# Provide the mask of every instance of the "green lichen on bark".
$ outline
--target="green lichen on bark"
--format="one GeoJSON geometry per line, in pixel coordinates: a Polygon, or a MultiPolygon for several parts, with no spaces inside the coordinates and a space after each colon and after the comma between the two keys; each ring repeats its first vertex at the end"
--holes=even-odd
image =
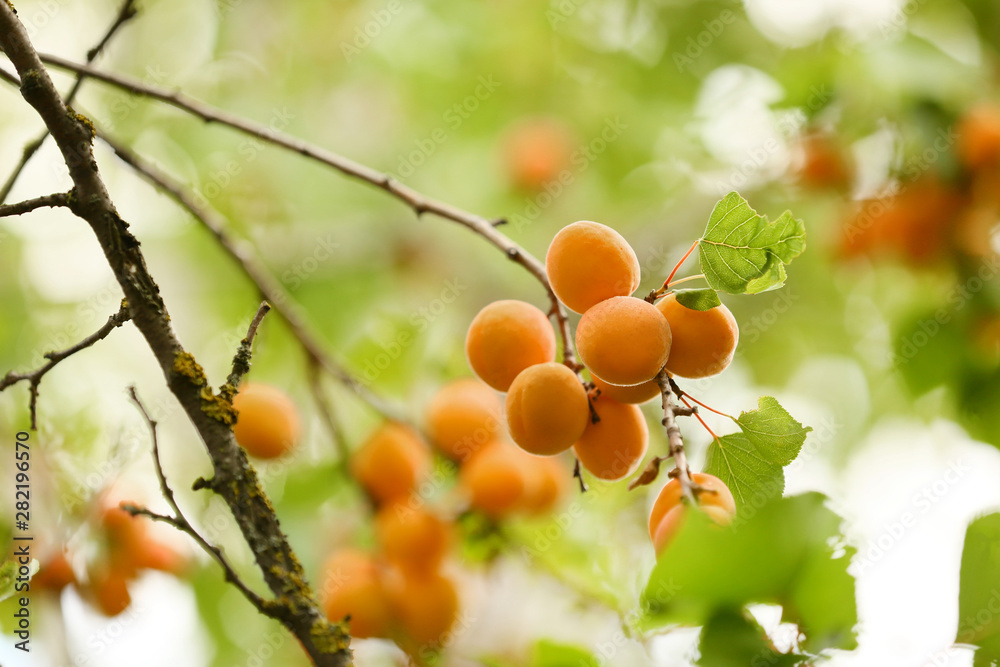
{"type": "Polygon", "coordinates": [[[201,406],[201,411],[213,419],[229,426],[231,426],[236,423],[238,412],[234,409],[231,401],[220,395],[215,395],[211,387],[205,386],[200,390],[201,406]]]}
{"type": "Polygon", "coordinates": [[[191,354],[185,351],[175,352],[173,368],[173,373],[186,378],[196,386],[202,386],[206,384],[206,380],[203,368],[197,362],[191,354]]]}
{"type": "Polygon", "coordinates": [[[323,619],[314,622],[310,630],[310,637],[313,643],[320,652],[327,654],[334,654],[340,652],[349,650],[349,640],[346,634],[340,625],[335,625],[323,619]]]}

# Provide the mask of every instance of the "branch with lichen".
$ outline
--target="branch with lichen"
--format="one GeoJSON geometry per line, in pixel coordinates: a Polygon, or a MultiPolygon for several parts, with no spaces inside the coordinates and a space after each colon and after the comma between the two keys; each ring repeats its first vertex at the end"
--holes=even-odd
{"type": "Polygon", "coordinates": [[[43,355],[48,361],[40,367],[32,371],[21,373],[10,371],[0,380],[0,392],[19,382],[26,380],[29,384],[29,407],[31,430],[37,430],[37,402],[40,384],[45,375],[62,361],[76,353],[91,346],[107,337],[113,330],[119,327],[130,319],[127,303],[123,302],[118,312],[111,316],[105,324],[95,332],[69,348],[59,351],[48,352],[43,355]]]}
{"type": "Polygon", "coordinates": [[[114,86],[131,94],[161,101],[209,123],[224,125],[248,135],[298,154],[332,168],[345,175],[362,181],[385,191],[409,207],[419,216],[429,213],[457,223],[481,236],[504,253],[509,259],[522,266],[542,284],[550,301],[549,316],[553,318],[563,346],[563,362],[575,371],[580,370],[575,353],[566,309],[555,295],[549,283],[544,264],[497,229],[503,219],[491,220],[438,200],[426,196],[384,173],[307,142],[210,106],[176,91],[149,85],[132,78],[105,72],[87,65],[82,65],[57,56],[44,54],[39,57],[46,63],[114,86]]]}
{"type": "Polygon", "coordinates": [[[213,465],[213,476],[201,485],[211,489],[227,503],[274,597],[272,613],[299,641],[316,667],[342,667],[352,663],[348,637],[344,623],[330,623],[325,617],[251,464],[233,437],[232,428],[234,413],[231,403],[214,394],[201,367],[176,336],[156,282],[149,272],[138,241],[121,218],[107,191],[93,153],[94,128],[89,121],[66,107],[10,3],[0,3],[0,45],[18,72],[22,97],[36,110],[50,132],[68,168],[76,195],[70,202],[70,209],[90,226],[115,277],[124,292],[132,322],[146,340],[170,388],[201,437],[213,465]]]}

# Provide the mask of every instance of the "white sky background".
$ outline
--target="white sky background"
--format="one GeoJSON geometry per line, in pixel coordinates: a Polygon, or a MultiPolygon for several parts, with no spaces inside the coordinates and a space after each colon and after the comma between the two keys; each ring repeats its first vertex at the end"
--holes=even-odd
{"type": "MultiPolygon", "coordinates": [[[[835,509],[847,518],[847,536],[860,552],[854,564],[861,621],[858,650],[826,663],[834,667],[964,667],[972,664],[969,651],[948,650],[956,631],[959,560],[966,523],[976,515],[1000,507],[1000,451],[971,441],[956,425],[940,421],[929,427],[912,421],[878,421],[843,471],[832,465],[824,449],[788,470],[787,492],[818,490],[830,495],[835,509]]],[[[135,605],[144,612],[121,620],[96,616],[70,591],[63,598],[72,654],[91,658],[78,664],[131,667],[140,654],[145,665],[204,665],[208,661],[190,589],[170,577],[153,574],[142,579],[134,594],[135,605]],[[100,638],[115,635],[113,643],[100,638]]],[[[460,657],[473,647],[501,647],[524,628],[586,643],[614,631],[617,621],[603,613],[576,620],[554,584],[541,582],[513,565],[501,569],[490,581],[471,584],[468,602],[483,624],[456,646],[456,664],[473,664],[460,657]]],[[[79,250],[93,244],[89,232],[56,213],[34,212],[32,225],[7,220],[2,227],[25,241],[26,285],[47,299],[68,304],[92,298],[106,288],[111,276],[99,253],[79,250]]],[[[747,151],[768,138],[781,139],[780,122],[769,110],[782,94],[767,74],[739,66],[721,69],[709,77],[702,92],[702,108],[723,110],[699,115],[701,138],[717,159],[737,165],[747,151]],[[732,95],[743,100],[738,119],[725,106],[706,102],[732,95]],[[739,135],[744,143],[735,149],[731,137],[739,135]]],[[[837,26],[861,38],[906,15],[900,0],[745,0],[746,11],[754,25],[773,41],[791,46],[809,44],[837,26]]],[[[34,40],[46,50],[77,56],[90,46],[76,37],[104,29],[82,4],[64,7],[40,23],[34,40]]],[[[654,643],[650,658],[633,645],[618,652],[608,664],[688,666],[697,632],[681,631],[654,643]]],[[[25,104],[0,107],[0,146],[21,146],[24,137],[37,131],[37,120],[25,104]]],[[[49,142],[20,182],[12,201],[52,190],[53,165],[59,162],[49,142]]],[[[714,405],[738,405],[738,400],[759,395],[762,389],[741,381],[738,363],[727,376],[726,386],[709,389],[704,400],[714,405]]],[[[821,402],[776,392],[805,423],[820,423],[831,416],[821,402]]],[[[56,664],[57,657],[39,650],[26,661],[7,637],[0,644],[0,665],[28,666],[56,664]]],[[[85,396],[89,381],[127,382],[127,378],[99,376],[103,368],[82,358],[75,362],[94,373],[59,388],[68,401],[75,389],[85,396]]],[[[391,651],[377,643],[361,642],[359,664],[380,664],[391,651]]],[[[850,373],[851,360],[817,360],[817,367],[799,370],[815,384],[817,375],[834,368],[850,373]]],[[[938,34],[941,49],[972,62],[978,56],[960,41],[938,34]]],[[[770,154],[759,174],[781,173],[787,165],[788,153],[783,148],[770,154]]],[[[138,236],[170,232],[146,216],[132,216],[138,236]]],[[[875,164],[893,148],[877,137],[861,146],[875,164]]],[[[136,355],[136,367],[144,366],[139,339],[125,336],[116,354],[136,355]]],[[[138,196],[122,205],[147,212],[156,208],[138,196]]],[[[860,185],[865,192],[878,190],[880,174],[872,174],[860,185]]],[[[760,619],[770,630],[776,626],[774,614],[762,609],[760,619]]],[[[47,15],[24,10],[43,4],[22,2],[22,13],[32,18],[47,15]]],[[[104,171],[111,180],[122,177],[112,166],[104,171]]]]}

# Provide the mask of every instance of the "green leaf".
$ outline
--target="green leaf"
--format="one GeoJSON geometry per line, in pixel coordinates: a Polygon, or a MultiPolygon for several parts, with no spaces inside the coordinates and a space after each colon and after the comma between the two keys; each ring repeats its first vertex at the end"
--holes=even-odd
{"type": "Polygon", "coordinates": [[[601,664],[592,653],[582,648],[576,646],[558,643],[543,639],[535,644],[532,654],[531,667],[597,667],[601,664]]]}
{"type": "Polygon", "coordinates": [[[762,503],[775,496],[780,496],[784,489],[784,475],[782,466],[769,460],[761,453],[756,445],[743,434],[730,434],[719,438],[710,445],[707,451],[704,472],[714,475],[724,482],[734,495],[738,515],[745,507],[762,503]]]}
{"type": "Polygon", "coordinates": [[[806,438],[806,434],[813,429],[796,421],[773,397],[766,396],[758,398],[758,409],[742,412],[737,421],[744,435],[756,446],[758,451],[767,461],[782,466],[790,464],[797,456],[806,438]]]}
{"type": "Polygon", "coordinates": [[[805,224],[786,211],[774,222],[759,214],[736,192],[732,192],[721,199],[712,212],[704,234],[698,243],[701,269],[711,287],[733,294],[754,294],[781,287],[786,279],[785,266],[805,250],[806,242],[805,224]]]}
{"type": "Polygon", "coordinates": [[[783,621],[796,623],[807,638],[803,646],[812,653],[828,648],[853,649],[856,645],[853,629],[857,622],[853,578],[846,572],[854,551],[851,547],[833,546],[839,539],[840,517],[824,506],[825,496],[811,493],[772,500],[738,516],[733,528],[723,530],[700,513],[691,511],[673,542],[658,559],[642,597],[642,626],[649,629],[675,624],[704,625],[719,608],[740,609],[750,603],[767,603],[783,605],[783,621]]]}
{"type": "MultiPolygon", "coordinates": [[[[0,565],[0,601],[6,600],[16,593],[15,586],[17,581],[19,566],[15,560],[11,559],[0,565]]],[[[36,559],[32,559],[29,566],[29,581],[39,569],[39,564],[36,559]]]]}
{"type": "Polygon", "coordinates": [[[722,304],[719,298],[717,291],[711,288],[701,288],[699,289],[683,289],[674,291],[677,302],[683,306],[690,309],[700,311],[707,311],[722,304]]]}
{"type": "Polygon", "coordinates": [[[767,639],[761,627],[744,613],[730,608],[716,610],[702,629],[699,642],[700,657],[697,664],[702,667],[743,667],[759,665],[766,665],[770,667],[789,667],[802,662],[806,656],[778,653],[767,639]]]}
{"type": "Polygon", "coordinates": [[[1000,661],[1000,590],[1000,513],[994,513],[977,519],[970,524],[966,533],[961,562],[959,600],[959,624],[956,641],[960,643],[972,644],[979,647],[975,655],[975,665],[988,665],[995,661],[1000,661]]]}

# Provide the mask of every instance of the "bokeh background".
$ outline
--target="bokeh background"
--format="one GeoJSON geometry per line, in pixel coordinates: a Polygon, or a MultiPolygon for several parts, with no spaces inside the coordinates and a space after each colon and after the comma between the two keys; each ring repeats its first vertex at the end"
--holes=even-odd
{"type": "MultiPolygon", "coordinates": [[[[962,538],[970,518],[1000,506],[1000,236],[1000,162],[998,60],[1000,5],[991,0],[748,0],[741,2],[654,0],[267,2],[259,0],[140,0],[140,14],[117,35],[96,65],[196,97],[392,174],[422,192],[508,224],[500,228],[538,257],[561,226],[582,218],[612,225],[635,247],[644,273],[641,294],[658,285],[703,229],[714,202],[733,189],[770,216],[789,208],[807,223],[809,246],[781,291],[725,299],[742,328],[737,358],[726,374],[692,388],[703,401],[733,414],[771,393],[813,431],[787,475],[786,495],[818,489],[844,518],[845,540],[858,549],[850,570],[857,580],[858,648],[828,654],[828,665],[972,665],[972,651],[954,647],[962,538]],[[569,177],[546,182],[552,166],[569,177]]],[[[91,81],[75,107],[191,188],[284,286],[329,350],[418,421],[436,387],[469,373],[462,346],[468,321],[489,301],[516,297],[545,308],[545,294],[532,277],[483,240],[454,223],[414,213],[384,194],[295,155],[91,81]]],[[[696,658],[697,629],[622,634],[654,561],[644,524],[656,488],[628,492],[622,484],[597,487],[551,519],[517,522],[510,530],[533,555],[470,540],[457,556],[464,612],[442,665],[527,664],[537,641],[548,639],[587,648],[609,665],[690,665],[696,658]]],[[[90,514],[101,494],[117,493],[160,508],[146,427],[124,392],[133,383],[159,422],[165,468],[184,508],[254,584],[260,583],[249,554],[221,501],[187,489],[210,465],[138,333],[128,325],[62,365],[42,382],[34,466],[34,515],[39,553],[72,544],[81,573],[95,553],[90,514]]],[[[36,650],[27,658],[0,642],[0,663],[19,665],[300,665],[305,657],[281,627],[257,614],[182,535],[156,533],[195,562],[185,578],[150,572],[136,583],[130,610],[109,620],[72,589],[34,602],[36,650]]],[[[101,326],[122,296],[88,227],[64,210],[0,220],[0,371],[34,368],[46,350],[64,348],[101,326]]],[[[254,290],[204,229],[98,145],[97,155],[113,198],[142,244],[180,337],[219,385],[258,303],[254,290]]],[[[283,525],[312,577],[335,546],[372,543],[369,511],[343,469],[309,395],[304,354],[277,318],[268,319],[257,340],[252,377],[282,387],[298,402],[307,427],[303,445],[292,458],[259,466],[283,525]]],[[[81,61],[112,19],[118,4],[107,0],[15,2],[39,49],[81,61]]],[[[0,86],[0,175],[6,176],[42,124],[14,89],[0,86]]],[[[65,167],[50,141],[25,170],[9,202],[69,188],[65,167]]],[[[349,443],[358,445],[380,417],[332,380],[323,383],[349,443]]],[[[27,391],[23,384],[0,394],[3,452],[27,423],[27,391]]],[[[359,665],[403,664],[391,643],[357,641],[359,665]]],[[[754,610],[779,649],[795,642],[776,607],[754,610]]],[[[694,421],[682,424],[695,468],[700,466],[710,438],[694,421]]],[[[647,406],[653,454],[666,450],[655,407],[647,406]]],[[[0,528],[13,512],[5,492],[0,528]]]]}

